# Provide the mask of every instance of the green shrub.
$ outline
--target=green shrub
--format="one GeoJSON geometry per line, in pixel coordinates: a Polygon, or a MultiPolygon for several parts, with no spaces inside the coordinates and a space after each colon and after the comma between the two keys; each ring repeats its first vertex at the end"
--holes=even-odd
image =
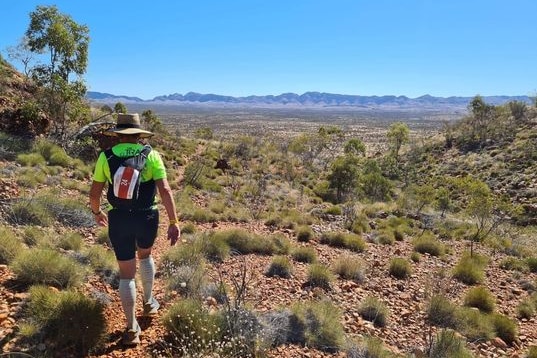
{"type": "Polygon", "coordinates": [[[302,242],[309,242],[312,238],[314,233],[310,226],[301,226],[297,229],[296,233],[297,241],[302,242]]]}
{"type": "Polygon", "coordinates": [[[421,260],[421,256],[420,253],[414,251],[414,252],[411,253],[410,259],[414,262],[416,263],[420,261],[421,260]]]}
{"type": "Polygon", "coordinates": [[[395,236],[394,238],[393,232],[389,232],[384,230],[381,232],[380,232],[376,239],[379,244],[386,245],[393,245],[395,241],[395,236]]]}
{"type": "Polygon", "coordinates": [[[337,258],[333,264],[332,270],[342,278],[352,280],[360,283],[364,281],[365,277],[365,272],[364,263],[360,260],[354,257],[350,256],[343,256],[337,258]]]}
{"type": "Polygon", "coordinates": [[[295,326],[303,330],[304,342],[306,346],[312,347],[326,352],[335,353],[344,345],[345,333],[341,321],[341,310],[328,300],[323,300],[316,302],[295,304],[292,308],[293,315],[292,319],[296,321],[295,326]]]}
{"type": "Polygon", "coordinates": [[[195,224],[188,222],[190,223],[185,223],[181,228],[181,233],[184,234],[194,234],[197,230],[196,225],[193,225],[195,224]]]}
{"type": "Polygon", "coordinates": [[[58,247],[65,250],[79,251],[81,249],[83,242],[83,236],[76,232],[71,232],[66,234],[61,237],[58,243],[58,247]]]}
{"type": "Polygon", "coordinates": [[[487,341],[493,338],[495,334],[493,325],[488,315],[484,314],[477,310],[464,307],[457,310],[457,321],[458,326],[457,330],[463,334],[468,340],[473,341],[482,340],[487,341]]]}
{"type": "Polygon", "coordinates": [[[66,152],[61,149],[57,149],[51,154],[49,160],[48,158],[49,165],[55,166],[54,165],[60,166],[66,168],[71,166],[73,161],[73,160],[66,152]]]}
{"type": "Polygon", "coordinates": [[[517,312],[517,317],[523,319],[528,319],[532,318],[535,314],[535,306],[531,299],[525,299],[518,303],[516,310],[517,312]]]}
{"type": "Polygon", "coordinates": [[[354,252],[364,252],[366,249],[366,244],[365,240],[359,235],[350,233],[349,234],[345,234],[345,248],[346,248],[354,252]]]}
{"type": "Polygon", "coordinates": [[[112,247],[108,232],[108,228],[106,227],[101,227],[103,228],[99,228],[96,235],[96,242],[102,245],[105,245],[109,247],[112,247]]]}
{"type": "Polygon", "coordinates": [[[59,350],[69,348],[83,356],[100,345],[105,337],[106,331],[106,321],[102,304],[85,296],[81,293],[73,291],[56,292],[44,286],[35,286],[30,289],[27,310],[29,320],[35,323],[42,338],[59,350]]]}
{"type": "Polygon", "coordinates": [[[333,275],[329,269],[329,268],[321,264],[314,263],[309,266],[307,278],[307,283],[314,287],[319,287],[326,290],[330,290],[330,284],[334,279],[333,275]]]}
{"type": "Polygon", "coordinates": [[[20,240],[12,230],[7,227],[0,226],[0,264],[10,264],[17,255],[23,251],[24,247],[20,240]]]}
{"type": "Polygon", "coordinates": [[[464,298],[464,305],[470,307],[474,307],[485,313],[490,313],[494,311],[495,304],[495,300],[492,294],[486,287],[482,286],[478,286],[469,289],[464,298]]]}
{"type": "Polygon", "coordinates": [[[453,277],[464,283],[468,285],[472,285],[483,282],[484,277],[484,266],[482,260],[476,255],[472,256],[468,255],[463,255],[453,270],[453,277]]]}
{"type": "Polygon", "coordinates": [[[432,256],[441,256],[445,253],[445,248],[443,244],[432,236],[426,233],[420,237],[416,238],[413,242],[414,247],[414,251],[424,254],[426,253],[432,256]]]}
{"type": "Polygon", "coordinates": [[[47,175],[42,171],[37,171],[32,168],[28,170],[20,170],[16,178],[17,184],[23,187],[28,188],[32,188],[32,189],[36,187],[40,184],[46,183],[47,179],[47,175]]]}
{"type": "Polygon", "coordinates": [[[202,305],[200,301],[192,299],[183,299],[174,303],[163,316],[162,322],[168,332],[172,337],[173,346],[182,347],[182,354],[189,355],[199,354],[205,351],[215,350],[218,343],[220,334],[219,329],[220,324],[218,321],[219,317],[208,312],[202,305]]]}
{"type": "Polygon", "coordinates": [[[47,209],[42,202],[34,200],[27,199],[23,199],[12,206],[11,210],[8,214],[8,220],[12,223],[19,225],[26,225],[49,226],[52,222],[52,217],[47,209]]]}
{"type": "Polygon", "coordinates": [[[314,248],[310,247],[298,247],[293,250],[291,254],[294,260],[305,263],[315,263],[317,260],[317,254],[314,248]]]}
{"type": "Polygon", "coordinates": [[[339,232],[326,232],[321,235],[320,239],[320,243],[328,245],[333,247],[344,248],[345,246],[345,236],[343,233],[339,232]]]}
{"type": "Polygon", "coordinates": [[[355,343],[351,343],[349,348],[347,348],[346,352],[346,356],[350,358],[389,358],[394,357],[392,353],[384,347],[383,341],[376,337],[366,336],[361,342],[355,343]]]}
{"type": "Polygon", "coordinates": [[[282,255],[286,255],[290,253],[292,247],[291,242],[286,236],[280,233],[274,233],[276,234],[271,234],[268,239],[272,243],[271,247],[272,245],[271,253],[282,255]]]}
{"type": "Polygon", "coordinates": [[[272,259],[272,261],[270,265],[265,274],[270,277],[276,276],[280,277],[287,278],[291,277],[292,273],[292,267],[287,257],[283,256],[277,256],[272,259]]]}
{"type": "Polygon", "coordinates": [[[203,234],[196,239],[196,244],[207,259],[214,262],[223,262],[230,254],[231,249],[225,239],[222,235],[210,235],[203,234]]]}
{"type": "Polygon", "coordinates": [[[499,265],[502,269],[523,272],[527,272],[529,271],[527,263],[525,261],[515,257],[507,257],[501,261],[499,265]]]}
{"type": "Polygon", "coordinates": [[[516,340],[518,332],[516,322],[512,320],[508,317],[504,315],[496,313],[492,315],[491,319],[494,330],[497,336],[503,340],[506,344],[512,344],[516,340]]]}
{"type": "Polygon", "coordinates": [[[17,157],[16,162],[25,167],[43,166],[46,165],[46,161],[44,157],[38,153],[30,153],[26,154],[18,154],[17,157]]]}
{"type": "Polygon", "coordinates": [[[166,252],[162,257],[160,269],[167,282],[168,288],[181,293],[188,297],[198,297],[206,285],[205,268],[206,264],[204,254],[198,245],[190,243],[183,245],[174,247],[166,252]]]}
{"type": "Polygon", "coordinates": [[[277,244],[282,244],[279,236],[272,236],[268,238],[253,234],[241,229],[229,229],[231,230],[218,231],[211,234],[216,241],[222,240],[228,244],[233,251],[242,254],[247,254],[254,253],[268,255],[275,253],[277,250],[277,244]]]}
{"type": "Polygon", "coordinates": [[[342,210],[340,206],[336,205],[332,205],[324,210],[325,213],[327,214],[334,215],[338,215],[336,216],[342,215],[342,210]]]}
{"type": "Polygon", "coordinates": [[[93,245],[86,249],[83,254],[90,266],[94,268],[96,272],[101,272],[109,274],[114,272],[118,270],[117,265],[115,254],[111,251],[102,246],[93,245]]]}
{"type": "Polygon", "coordinates": [[[458,324],[457,311],[457,306],[448,300],[445,296],[441,295],[433,295],[430,300],[427,307],[427,320],[432,324],[439,327],[450,328],[456,328],[458,324]]]}
{"type": "Polygon", "coordinates": [[[353,233],[332,232],[322,233],[320,240],[320,244],[326,244],[333,247],[341,248],[345,248],[355,252],[363,252],[366,248],[366,244],[361,236],[353,233]]]}
{"type": "Polygon", "coordinates": [[[30,247],[44,245],[49,241],[49,237],[47,232],[43,228],[36,226],[30,225],[24,227],[22,237],[23,242],[30,247]]]}
{"type": "Polygon", "coordinates": [[[526,263],[529,269],[532,273],[537,273],[537,257],[530,257],[526,259],[526,263]]]}
{"type": "Polygon", "coordinates": [[[471,352],[465,347],[465,343],[464,339],[459,336],[455,331],[451,330],[441,330],[436,336],[433,342],[429,353],[426,357],[433,358],[442,358],[446,357],[455,358],[472,358],[473,356],[471,352]]]}
{"type": "Polygon", "coordinates": [[[83,267],[75,261],[56,252],[51,250],[34,248],[25,251],[18,255],[12,262],[12,269],[16,276],[17,280],[24,284],[32,285],[35,284],[42,284],[62,288],[75,287],[81,284],[83,278],[85,273],[83,267]]]}
{"type": "Polygon", "coordinates": [[[412,272],[412,270],[410,264],[406,259],[402,258],[392,258],[390,261],[389,271],[390,275],[391,275],[399,279],[404,279],[410,276],[412,272]]]}
{"type": "Polygon", "coordinates": [[[370,296],[365,298],[363,302],[360,305],[358,311],[361,316],[365,319],[372,322],[375,326],[382,327],[386,326],[389,316],[389,311],[386,305],[381,301],[375,297],[370,296]]]}

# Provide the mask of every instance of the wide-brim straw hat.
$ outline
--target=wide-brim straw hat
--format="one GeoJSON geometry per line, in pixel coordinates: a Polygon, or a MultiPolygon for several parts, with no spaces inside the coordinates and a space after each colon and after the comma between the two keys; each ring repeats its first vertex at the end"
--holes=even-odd
{"type": "Polygon", "coordinates": [[[116,136],[120,134],[130,135],[139,134],[141,138],[146,138],[155,134],[151,132],[143,129],[142,129],[138,113],[130,114],[126,114],[118,113],[117,116],[117,123],[115,127],[108,130],[103,134],[110,136],[116,136]]]}

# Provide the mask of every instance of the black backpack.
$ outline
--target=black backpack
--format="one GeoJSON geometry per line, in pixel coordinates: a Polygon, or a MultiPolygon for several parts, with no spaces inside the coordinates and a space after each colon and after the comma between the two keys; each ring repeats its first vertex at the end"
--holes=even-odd
{"type": "Polygon", "coordinates": [[[145,145],[138,155],[127,157],[118,157],[113,153],[111,148],[105,151],[105,155],[109,165],[112,179],[112,183],[108,187],[107,198],[109,202],[114,208],[134,210],[147,209],[153,205],[156,193],[156,188],[154,180],[141,183],[142,171],[145,166],[147,157],[152,149],[149,145],[145,145]]]}

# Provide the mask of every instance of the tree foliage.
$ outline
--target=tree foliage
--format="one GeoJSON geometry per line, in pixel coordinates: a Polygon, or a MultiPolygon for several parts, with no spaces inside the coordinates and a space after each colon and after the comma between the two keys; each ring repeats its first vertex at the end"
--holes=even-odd
{"type": "Polygon", "coordinates": [[[409,140],[409,130],[408,126],[404,123],[400,122],[396,122],[391,124],[387,133],[387,137],[389,142],[392,153],[395,157],[397,159],[401,148],[403,144],[406,144],[409,140]]]}
{"type": "Polygon", "coordinates": [[[89,29],[84,25],[79,25],[68,15],[60,13],[57,7],[53,6],[37,6],[35,11],[30,13],[30,23],[26,32],[27,46],[30,51],[44,56],[48,61],[38,64],[31,70],[32,78],[42,89],[41,98],[44,109],[53,122],[53,132],[60,140],[64,139],[70,124],[76,120],[76,116],[83,112],[80,108],[85,106],[83,100],[86,90],[82,76],[86,71],[88,58],[89,36],[89,29]]]}

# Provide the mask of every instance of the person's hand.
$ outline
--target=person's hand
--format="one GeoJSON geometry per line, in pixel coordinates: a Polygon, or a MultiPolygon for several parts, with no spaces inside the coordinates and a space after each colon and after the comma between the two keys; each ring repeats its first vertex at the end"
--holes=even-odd
{"type": "Polygon", "coordinates": [[[100,211],[96,214],[94,214],[94,217],[98,225],[104,227],[108,225],[108,220],[107,215],[102,211],[100,211]]]}
{"type": "Polygon", "coordinates": [[[173,246],[175,245],[178,240],[180,236],[180,230],[177,224],[170,224],[168,228],[167,237],[169,241],[170,239],[170,245],[173,246]]]}

